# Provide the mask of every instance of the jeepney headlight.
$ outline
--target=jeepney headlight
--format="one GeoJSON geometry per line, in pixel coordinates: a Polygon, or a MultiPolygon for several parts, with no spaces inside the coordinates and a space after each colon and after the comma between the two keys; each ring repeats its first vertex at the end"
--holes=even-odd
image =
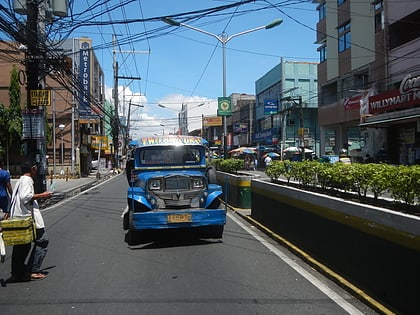
{"type": "Polygon", "coordinates": [[[162,184],[161,179],[151,179],[150,181],[149,179],[148,185],[148,189],[151,190],[161,190],[162,188],[162,184]]]}
{"type": "Polygon", "coordinates": [[[204,188],[204,183],[203,178],[197,177],[192,179],[192,187],[195,188],[204,188]]]}

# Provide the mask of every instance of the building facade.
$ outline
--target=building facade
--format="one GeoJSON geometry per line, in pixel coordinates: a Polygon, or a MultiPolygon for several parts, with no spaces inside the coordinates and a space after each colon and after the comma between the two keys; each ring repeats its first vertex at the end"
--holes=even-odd
{"type": "MultiPolygon", "coordinates": [[[[86,38],[65,40],[60,47],[65,65],[50,70],[43,83],[43,89],[48,90],[50,99],[45,109],[46,117],[48,124],[45,131],[46,145],[47,169],[49,174],[87,175],[90,170],[90,162],[97,159],[98,154],[104,156],[110,152],[108,137],[104,138],[105,134],[105,118],[113,115],[105,108],[104,79],[103,71],[92,49],[91,39],[86,38]],[[97,144],[100,143],[100,150],[97,144]]],[[[8,96],[8,88],[10,84],[10,74],[14,65],[18,68],[23,78],[25,69],[22,65],[25,58],[24,52],[20,51],[18,43],[5,42],[0,44],[0,48],[5,55],[2,56],[13,55],[14,63],[0,57],[0,102],[8,107],[9,103],[8,96]]],[[[27,93],[24,79],[21,83],[21,109],[24,110],[27,106],[27,93]]],[[[19,163],[19,159],[13,159],[19,163]]]]}
{"type": "Polygon", "coordinates": [[[361,161],[368,155],[375,157],[377,161],[385,161],[397,164],[413,164],[420,156],[420,104],[418,95],[420,76],[420,2],[416,1],[405,2],[403,6],[397,2],[384,0],[372,1],[332,0],[319,0],[317,9],[319,13],[319,21],[317,25],[317,41],[319,45],[320,63],[318,67],[319,101],[318,117],[321,134],[320,142],[322,153],[337,153],[341,149],[347,149],[351,158],[356,161],[361,161]]]}
{"type": "Polygon", "coordinates": [[[317,122],[317,107],[318,103],[317,94],[317,63],[306,62],[282,61],[255,82],[256,93],[254,133],[253,142],[260,146],[271,145],[278,145],[282,149],[290,146],[303,147],[310,149],[317,153],[318,149],[319,130],[317,122]]]}

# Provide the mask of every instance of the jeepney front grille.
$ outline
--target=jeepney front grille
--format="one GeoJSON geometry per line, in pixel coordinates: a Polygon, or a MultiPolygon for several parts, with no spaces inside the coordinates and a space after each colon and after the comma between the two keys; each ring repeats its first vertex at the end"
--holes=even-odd
{"type": "Polygon", "coordinates": [[[153,191],[154,194],[159,200],[158,204],[160,209],[168,209],[195,208],[199,208],[199,200],[203,193],[206,188],[197,189],[192,187],[192,178],[189,176],[169,176],[164,178],[163,185],[163,189],[159,191],[153,191]]]}
{"type": "Polygon", "coordinates": [[[180,176],[171,176],[173,177],[169,177],[165,178],[164,185],[164,189],[165,191],[176,190],[187,190],[191,189],[191,181],[190,177],[180,176]]]}

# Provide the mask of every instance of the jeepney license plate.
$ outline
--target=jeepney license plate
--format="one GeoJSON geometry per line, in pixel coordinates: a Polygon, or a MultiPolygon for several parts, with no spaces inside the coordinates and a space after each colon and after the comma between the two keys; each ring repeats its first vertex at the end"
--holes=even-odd
{"type": "Polygon", "coordinates": [[[167,219],[168,217],[168,223],[177,223],[192,222],[192,215],[189,213],[185,213],[187,214],[168,214],[167,219]]]}

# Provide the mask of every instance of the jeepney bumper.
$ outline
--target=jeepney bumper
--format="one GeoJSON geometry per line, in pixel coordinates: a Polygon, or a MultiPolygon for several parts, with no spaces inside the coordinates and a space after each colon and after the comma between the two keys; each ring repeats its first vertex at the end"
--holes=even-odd
{"type": "Polygon", "coordinates": [[[222,225],[226,225],[226,209],[208,209],[207,210],[175,211],[153,211],[136,213],[132,213],[132,218],[130,226],[130,229],[137,230],[164,229],[179,228],[189,228],[209,226],[222,225]]]}

